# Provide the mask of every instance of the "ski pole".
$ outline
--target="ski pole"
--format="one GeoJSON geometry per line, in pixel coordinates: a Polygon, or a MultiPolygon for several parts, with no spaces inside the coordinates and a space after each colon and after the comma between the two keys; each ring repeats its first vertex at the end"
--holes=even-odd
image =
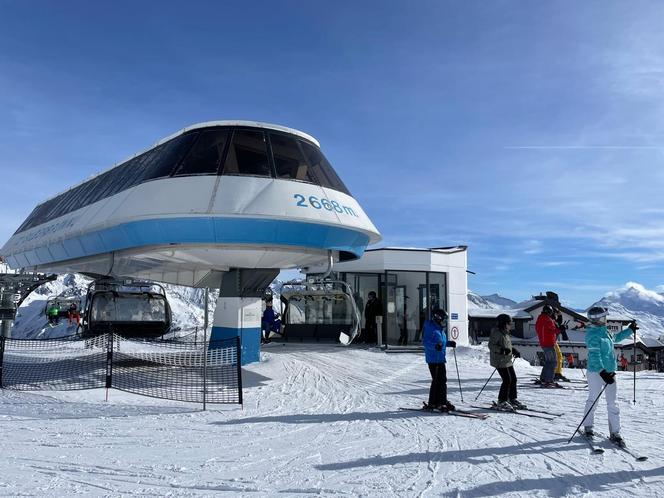
{"type": "Polygon", "coordinates": [[[458,382],[459,386],[461,400],[462,404],[464,402],[460,379],[459,374],[457,359],[456,354],[456,347],[454,347],[453,350],[457,375],[458,382]]]}
{"type": "Polygon", "coordinates": [[[482,388],[478,394],[475,399],[476,402],[477,400],[495,373],[496,373],[497,369],[496,367],[482,388]]]}
{"type": "Polygon", "coordinates": [[[589,414],[593,409],[595,405],[596,404],[608,385],[609,384],[605,384],[600,392],[594,401],[590,408],[586,413],[580,423],[575,430],[568,440],[568,444],[570,443],[572,439],[586,419],[589,414]]]}
{"type": "Polygon", "coordinates": [[[633,331],[634,340],[633,347],[633,377],[634,375],[633,382],[633,404],[637,403],[636,402],[636,331],[633,331]]]}

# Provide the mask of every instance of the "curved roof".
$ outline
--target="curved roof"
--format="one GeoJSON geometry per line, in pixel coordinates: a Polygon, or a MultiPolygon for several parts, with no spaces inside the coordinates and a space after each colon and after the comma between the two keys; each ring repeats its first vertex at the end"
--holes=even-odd
{"type": "Polygon", "coordinates": [[[320,143],[312,136],[299,130],[275,124],[245,120],[218,120],[198,123],[191,125],[165,138],[150,148],[152,148],[176,137],[186,132],[197,129],[209,127],[222,126],[237,126],[261,128],[279,131],[300,136],[300,137],[312,142],[320,148],[320,143]]]}
{"type": "Polygon", "coordinates": [[[273,130],[296,135],[313,143],[320,148],[320,143],[312,136],[301,131],[276,124],[245,120],[218,120],[198,123],[188,126],[162,139],[156,143],[122,160],[115,163],[110,167],[89,176],[82,181],[78,182],[66,189],[42,200],[37,205],[42,204],[89,181],[118,166],[160,145],[189,131],[204,128],[220,126],[236,126],[260,128],[273,130]]]}

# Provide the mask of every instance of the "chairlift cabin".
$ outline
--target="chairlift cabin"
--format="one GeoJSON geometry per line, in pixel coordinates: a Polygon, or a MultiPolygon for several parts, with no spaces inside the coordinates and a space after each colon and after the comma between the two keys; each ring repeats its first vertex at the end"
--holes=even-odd
{"type": "Polygon", "coordinates": [[[83,336],[91,337],[109,332],[113,332],[125,337],[136,338],[154,338],[162,336],[170,330],[172,322],[171,310],[167,300],[165,290],[161,285],[152,282],[101,280],[91,282],[88,288],[86,300],[86,305],[83,317],[83,336]]]}
{"type": "Polygon", "coordinates": [[[312,281],[291,282],[284,284],[281,294],[281,300],[285,304],[284,319],[284,334],[288,339],[313,340],[337,340],[347,345],[360,333],[361,315],[355,301],[351,287],[345,282],[334,280],[316,280],[312,281]]]}
{"type": "Polygon", "coordinates": [[[44,315],[48,318],[57,318],[50,314],[51,310],[58,310],[57,319],[66,319],[69,317],[70,311],[73,311],[72,305],[75,305],[75,309],[77,313],[80,313],[82,308],[82,299],[78,297],[69,297],[58,295],[60,296],[50,296],[47,300],[44,309],[44,315]]]}

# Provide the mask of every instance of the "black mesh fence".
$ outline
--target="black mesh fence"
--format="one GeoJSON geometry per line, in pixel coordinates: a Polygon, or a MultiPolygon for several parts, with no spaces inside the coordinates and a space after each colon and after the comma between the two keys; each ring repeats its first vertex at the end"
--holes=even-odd
{"type": "Polygon", "coordinates": [[[111,333],[88,339],[72,338],[41,340],[27,340],[0,338],[0,378],[2,387],[20,390],[68,390],[102,388],[113,388],[142,395],[173,400],[202,403],[242,403],[242,390],[239,352],[240,348],[239,338],[209,342],[144,341],[127,339],[111,333]]]}

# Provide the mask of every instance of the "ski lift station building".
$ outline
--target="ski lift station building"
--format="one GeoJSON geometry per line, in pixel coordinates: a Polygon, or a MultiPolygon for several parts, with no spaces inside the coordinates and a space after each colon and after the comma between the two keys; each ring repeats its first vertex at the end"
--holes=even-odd
{"type": "Polygon", "coordinates": [[[146,150],[37,205],[0,251],[10,267],[49,272],[78,272],[97,279],[126,277],[198,287],[221,289],[213,321],[211,340],[242,337],[242,363],[259,360],[261,296],[280,270],[360,258],[368,245],[381,241],[381,235],[321,152],[318,140],[305,133],[281,126],[250,121],[215,121],[190,126],[166,138],[146,150]]]}
{"type": "MultiPolygon", "coordinates": [[[[421,339],[421,331],[425,320],[429,318],[432,310],[438,306],[448,312],[448,337],[461,345],[468,345],[467,280],[467,246],[462,246],[433,248],[401,248],[391,247],[366,250],[360,259],[334,264],[334,271],[339,279],[348,283],[353,288],[357,305],[360,310],[364,309],[369,292],[373,291],[381,301],[383,312],[381,342],[388,346],[401,344],[400,338],[406,337],[407,345],[421,339]]],[[[322,272],[322,268],[309,268],[309,273],[322,272]]]]}

